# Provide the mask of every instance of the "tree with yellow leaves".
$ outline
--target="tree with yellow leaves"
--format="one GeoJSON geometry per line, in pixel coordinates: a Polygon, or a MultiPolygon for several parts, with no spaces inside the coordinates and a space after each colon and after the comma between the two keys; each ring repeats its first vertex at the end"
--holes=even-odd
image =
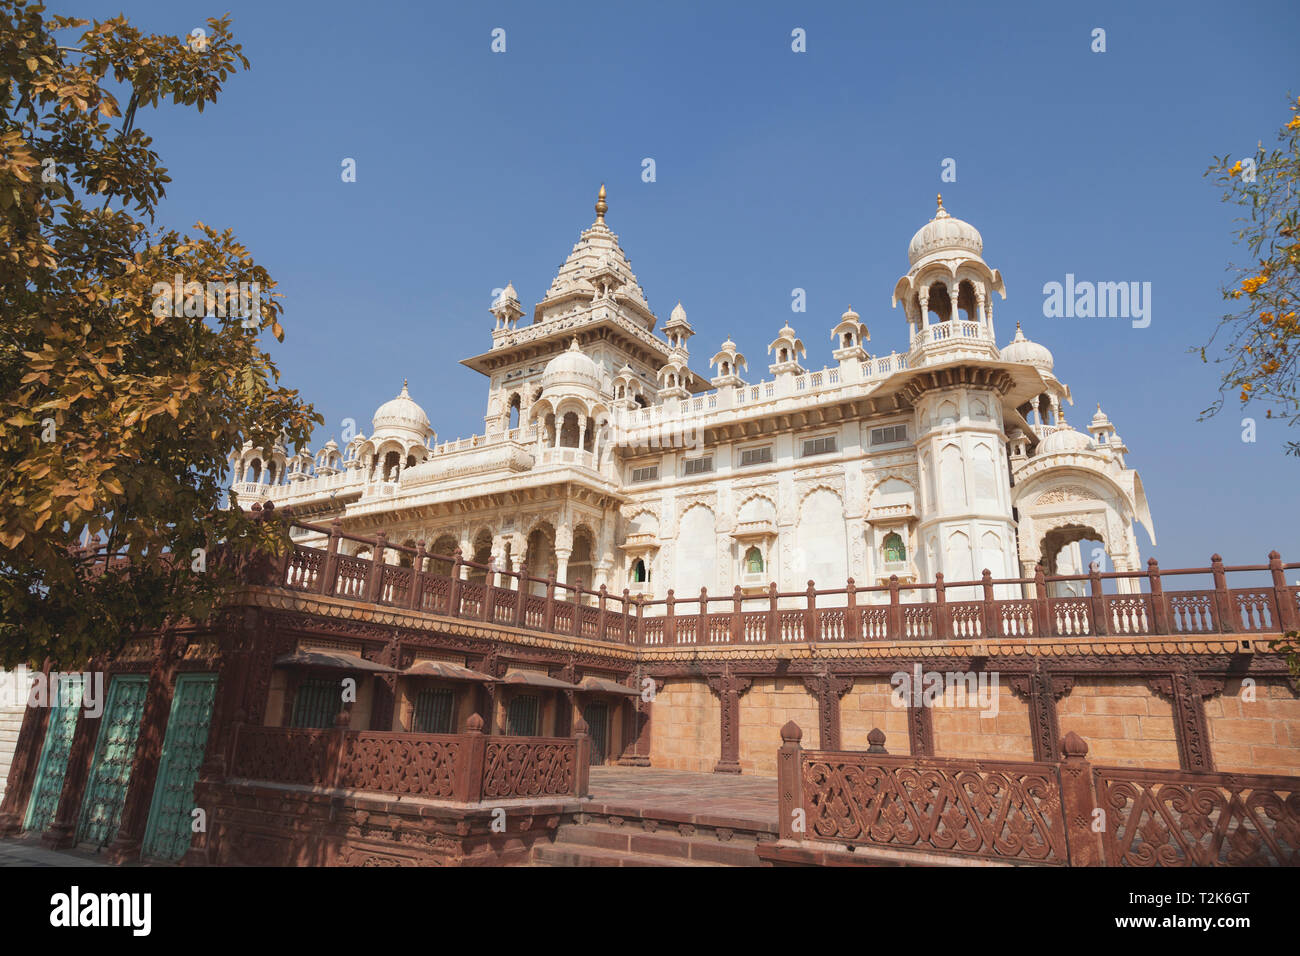
{"type": "Polygon", "coordinates": [[[305,443],[319,417],[294,391],[278,386],[279,372],[259,343],[262,334],[284,337],[275,282],[231,232],[197,223],[191,236],[155,224],[155,213],[169,177],[137,119],[160,102],[203,110],[232,73],[249,66],[224,17],[185,37],[145,34],[121,16],[97,22],[50,15],[34,0],[0,0],[0,663],[53,661],[65,669],[117,648],[132,634],[183,619],[202,620],[219,604],[230,582],[227,565],[211,559],[217,551],[274,550],[283,542],[270,526],[254,522],[239,508],[219,509],[233,448],[305,443]],[[95,549],[113,555],[111,564],[91,557],[95,549]],[[125,107],[112,90],[130,91],[125,107]]]}
{"type": "MultiPolygon", "coordinates": [[[[1201,414],[1203,419],[1221,411],[1230,396],[1237,396],[1243,409],[1253,403],[1264,409],[1266,418],[1280,418],[1291,426],[1300,421],[1300,395],[1297,357],[1300,353],[1300,216],[1300,99],[1290,105],[1291,118],[1278,133],[1279,147],[1267,153],[1260,143],[1254,156],[1232,162],[1228,156],[1216,158],[1205,174],[1223,187],[1223,200],[1241,206],[1244,212],[1234,239],[1247,249],[1254,265],[1229,267],[1235,278],[1221,290],[1224,298],[1235,310],[1223,317],[1209,343],[1198,350],[1203,361],[1225,365],[1218,400],[1201,414]],[[1211,360],[1206,351],[1217,347],[1219,354],[1211,360]]],[[[1287,453],[1300,455],[1300,441],[1286,442],[1287,453]]]]}

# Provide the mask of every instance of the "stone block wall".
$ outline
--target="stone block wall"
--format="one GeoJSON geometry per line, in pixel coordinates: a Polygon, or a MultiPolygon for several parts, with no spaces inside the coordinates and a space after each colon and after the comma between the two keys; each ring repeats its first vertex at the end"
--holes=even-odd
{"type": "Polygon", "coordinates": [[[739,701],[740,721],[739,759],[743,773],[774,777],[776,773],[776,756],[781,744],[780,728],[792,719],[803,731],[802,745],[807,749],[818,749],[820,745],[817,701],[801,679],[757,678],[739,701]]]}
{"type": "Polygon", "coordinates": [[[650,757],[652,766],[667,769],[712,772],[718,762],[721,750],[719,701],[703,680],[669,679],[655,697],[652,713],[651,752],[650,757]]]}
{"type": "Polygon", "coordinates": [[[1089,747],[1088,758],[1094,765],[1144,767],[1162,769],[1179,769],[1179,757],[1175,735],[1172,703],[1159,697],[1142,682],[1127,678],[1080,679],[1075,681],[1073,689],[1056,703],[1061,735],[1074,731],[1084,738],[1089,747]]]}
{"type": "Polygon", "coordinates": [[[1300,776],[1300,701],[1283,681],[1258,682],[1253,689],[1253,700],[1243,692],[1241,680],[1227,682],[1223,693],[1204,701],[1216,771],[1300,776]]]}

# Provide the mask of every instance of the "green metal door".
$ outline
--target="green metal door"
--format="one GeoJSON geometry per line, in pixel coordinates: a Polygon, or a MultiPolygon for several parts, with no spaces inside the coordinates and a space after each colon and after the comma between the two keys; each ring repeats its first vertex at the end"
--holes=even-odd
{"type": "Polygon", "coordinates": [[[189,849],[193,830],[194,788],[207,745],[218,675],[188,673],[178,676],[160,760],[142,852],[144,856],[167,861],[179,860],[189,849]]]}
{"type": "Polygon", "coordinates": [[[60,682],[50,714],[31,796],[27,809],[24,824],[24,830],[43,832],[53,823],[61,794],[81,703],[82,687],[82,675],[67,675],[60,682]]]}
{"type": "Polygon", "coordinates": [[[148,686],[147,676],[114,676],[110,685],[107,705],[98,736],[94,761],[82,806],[76,842],[89,842],[99,847],[106,846],[115,836],[120,823],[133,763],[148,686]]]}

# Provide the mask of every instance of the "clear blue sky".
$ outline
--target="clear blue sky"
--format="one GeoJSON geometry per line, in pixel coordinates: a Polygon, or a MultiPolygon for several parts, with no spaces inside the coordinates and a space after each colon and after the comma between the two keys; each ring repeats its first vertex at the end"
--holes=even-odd
{"type": "Polygon", "coordinates": [[[244,1],[52,3],[52,12],[104,17],[122,11],[145,30],[182,34],[229,9],[253,69],[231,78],[219,102],[201,115],[170,106],[138,117],[174,178],[159,221],[233,227],[286,294],[286,341],[270,349],[286,376],[327,418],[316,449],[350,416],[367,432],[372,411],[407,379],[444,440],[482,431],[487,382],[456,361],[490,347],[490,293],[511,279],[529,315],[592,214],[597,185],[608,183],[609,219],[662,323],[679,298],[697,331],[691,364],[699,371],[727,333],[751,359],[751,381],[766,376],[765,346],[788,319],[810,346],[809,367],[832,363],[830,331],[850,302],[870,328],[872,353],[906,348],[906,321],[888,305],[912,233],[930,218],[939,189],[950,211],[981,229],[988,263],[1002,272],[1009,292],[994,314],[1002,345],[1020,320],[1027,334],[1050,347],[1076,401],[1067,418],[1083,428],[1100,400],[1127,442],[1150,498],[1160,547],[1138,540],[1167,567],[1202,565],[1216,549],[1231,563],[1261,563],[1271,547],[1300,562],[1299,460],[1282,456],[1286,430],[1259,417],[1258,443],[1243,444],[1237,408],[1206,424],[1196,418],[1215,396],[1217,375],[1186,350],[1205,341],[1222,311],[1218,287],[1237,252],[1230,239],[1232,213],[1202,174],[1214,154],[1248,155],[1289,117],[1284,95],[1300,92],[1300,4],[1218,3],[471,4],[244,1]],[[1069,273],[1083,280],[1152,282],[1153,322],[1144,330],[1118,319],[1044,319],[1042,286],[1069,273]],[[807,289],[808,312],[791,315],[791,288],[807,289]],[[957,182],[939,182],[943,158],[957,160],[957,182]],[[356,158],[357,183],[341,182],[342,158],[356,158]],[[491,53],[491,30],[506,29],[507,53],[491,53]],[[1093,28],[1106,29],[1107,53],[1090,52],[1093,28]],[[642,158],[656,159],[657,183],[641,182],[642,158]],[[793,28],[807,30],[807,53],[791,52],[793,28]]]}

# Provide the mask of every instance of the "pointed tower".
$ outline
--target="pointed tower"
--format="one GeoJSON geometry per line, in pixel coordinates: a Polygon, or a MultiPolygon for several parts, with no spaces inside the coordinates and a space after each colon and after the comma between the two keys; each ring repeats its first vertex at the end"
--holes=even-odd
{"type": "Polygon", "coordinates": [[[669,320],[664,327],[663,332],[675,354],[680,353],[681,357],[686,358],[689,354],[687,342],[695,333],[687,318],[686,313],[679,300],[672,312],[669,320]]]}

